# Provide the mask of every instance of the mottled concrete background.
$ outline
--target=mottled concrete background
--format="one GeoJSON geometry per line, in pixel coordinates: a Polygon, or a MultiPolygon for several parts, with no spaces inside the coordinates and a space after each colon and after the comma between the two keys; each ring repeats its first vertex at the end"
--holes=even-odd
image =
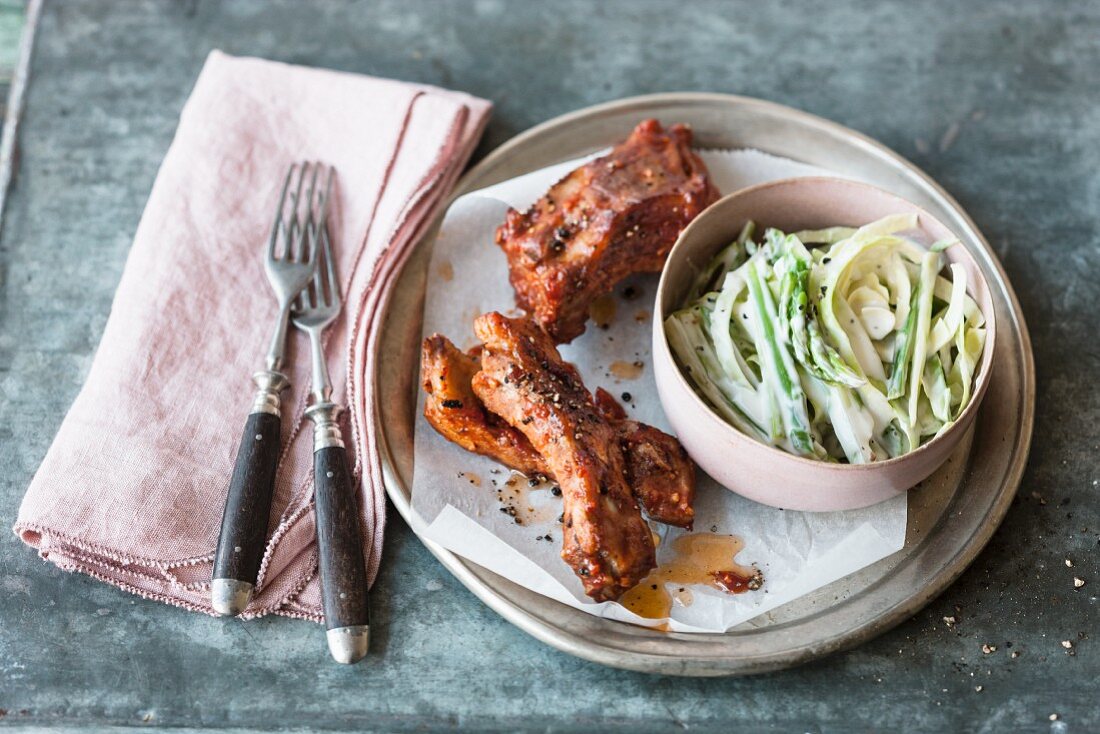
{"type": "Polygon", "coordinates": [[[6,113],[6,102],[17,60],[17,56],[24,17],[24,4],[18,0],[0,0],[0,131],[3,127],[3,119],[6,113]]]}
{"type": "Polygon", "coordinates": [[[931,173],[965,205],[994,244],[1019,292],[1034,338],[1039,375],[1038,418],[1030,467],[1008,519],[973,567],[925,612],[868,645],[791,672],[750,679],[681,680],[612,671],[556,653],[504,622],[452,580],[394,515],[376,599],[375,652],[367,662],[349,670],[329,663],[318,628],[293,621],[221,622],[149,602],[45,564],[8,534],[0,537],[0,726],[57,727],[75,724],[421,731],[463,724],[477,730],[636,731],[663,728],[705,731],[1091,732],[1100,730],[1099,482],[1100,350],[1095,319],[1100,292],[1100,3],[908,1],[674,3],[504,2],[126,2],[49,0],[44,10],[22,132],[22,158],[0,244],[0,524],[11,525],[21,496],[89,367],[145,199],[201,62],[211,48],[449,86],[493,99],[498,107],[481,153],[535,123],[582,106],[627,95],[668,90],[711,90],[759,96],[825,116],[877,137],[931,173]]]}

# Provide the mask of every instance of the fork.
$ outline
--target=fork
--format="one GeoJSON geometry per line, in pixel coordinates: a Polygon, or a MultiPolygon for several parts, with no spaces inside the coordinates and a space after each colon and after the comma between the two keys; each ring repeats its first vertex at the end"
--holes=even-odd
{"type": "MultiPolygon", "coordinates": [[[[332,402],[332,388],[323,352],[322,333],[341,311],[342,300],[326,222],[322,219],[313,229],[318,257],[313,281],[297,296],[292,313],[294,326],[307,333],[310,339],[312,366],[311,405],[305,412],[314,424],[314,486],[319,563],[328,646],[335,661],[347,664],[358,662],[366,655],[369,643],[368,590],[354,486],[349,472],[341,431],[336,420],[339,406],[332,402]]],[[[333,171],[330,167],[325,192],[331,191],[333,171]]]]}
{"type": "Polygon", "coordinates": [[[310,283],[316,268],[317,255],[310,234],[324,216],[328,192],[317,187],[319,169],[316,165],[303,163],[291,165],[284,180],[264,260],[264,267],[278,304],[278,316],[265,361],[265,368],[253,374],[252,379],[256,386],[251,409],[246,421],[227,495],[211,579],[211,603],[217,613],[224,616],[236,616],[246,608],[253,594],[262,562],[280,448],[281,418],[281,392],[291,385],[288,377],[281,372],[284,360],[289,316],[294,298],[310,283]]]}

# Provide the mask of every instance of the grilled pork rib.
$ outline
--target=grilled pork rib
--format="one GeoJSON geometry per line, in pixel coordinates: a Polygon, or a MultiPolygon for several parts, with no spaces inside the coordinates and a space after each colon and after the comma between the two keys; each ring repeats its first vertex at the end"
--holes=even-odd
{"type": "Polygon", "coordinates": [[[444,437],[469,451],[490,457],[529,476],[549,474],[546,463],[524,435],[487,410],[473,391],[471,384],[473,376],[481,369],[479,349],[465,354],[444,336],[436,334],[425,339],[422,346],[421,379],[426,395],[424,413],[426,419],[444,437]]]}
{"type": "MultiPolygon", "coordinates": [[[[445,337],[437,334],[425,339],[422,346],[421,380],[426,393],[424,413],[426,419],[441,435],[469,451],[489,457],[529,476],[544,475],[553,480],[553,473],[524,435],[487,410],[471,388],[473,374],[480,370],[479,349],[465,354],[445,337]]],[[[690,529],[694,519],[694,465],[676,438],[655,428],[629,419],[614,398],[600,387],[596,394],[596,405],[615,429],[625,461],[626,479],[649,519],[690,529]]]]}
{"type": "Polygon", "coordinates": [[[625,411],[604,388],[598,388],[595,395],[595,403],[607,419],[616,427],[621,450],[626,458],[626,478],[648,517],[662,523],[692,529],[694,520],[695,466],[677,438],[644,423],[627,419],[625,411]]]}
{"type": "Polygon", "coordinates": [[[701,159],[691,149],[692,133],[689,127],[674,124],[666,132],[655,119],[641,122],[628,138],[606,155],[579,167],[553,186],[540,200],[524,213],[511,209],[496,233],[496,241],[506,253],[517,305],[526,310],[557,343],[567,343],[583,332],[590,304],[627,276],[637,272],[659,272],[680,231],[719,196],[701,159]]]}
{"type": "Polygon", "coordinates": [[[475,320],[475,332],[484,345],[481,371],[473,377],[473,390],[487,408],[523,433],[542,456],[563,491],[563,559],[580,578],[588,595],[598,601],[613,600],[638,583],[656,565],[653,539],[625,477],[624,460],[615,429],[598,410],[573,367],[562,360],[549,336],[528,319],[509,319],[498,313],[487,313],[475,320]]]}

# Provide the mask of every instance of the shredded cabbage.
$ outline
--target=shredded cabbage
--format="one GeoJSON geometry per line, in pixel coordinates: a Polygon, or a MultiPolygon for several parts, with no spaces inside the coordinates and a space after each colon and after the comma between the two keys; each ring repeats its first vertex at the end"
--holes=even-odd
{"type": "Polygon", "coordinates": [[[753,239],[757,227],[750,221],[736,240],[714,257],[695,282],[688,304],[665,320],[666,336],[682,370],[700,395],[730,424],[757,440],[809,458],[857,464],[889,459],[912,451],[946,430],[969,403],[985,340],[984,318],[976,302],[967,293],[967,270],[955,263],[945,269],[943,251],[956,243],[942,240],[927,248],[907,234],[917,229],[916,215],[894,215],[859,228],[836,227],[790,234],[767,228],[760,243],[753,239]]]}

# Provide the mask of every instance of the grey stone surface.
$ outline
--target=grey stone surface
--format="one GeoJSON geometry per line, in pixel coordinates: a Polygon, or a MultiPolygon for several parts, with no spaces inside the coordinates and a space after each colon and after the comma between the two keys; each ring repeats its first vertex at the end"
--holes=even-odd
{"type": "Polygon", "coordinates": [[[493,99],[498,106],[481,151],[544,119],[588,104],[644,92],[683,90],[733,91],[793,105],[867,132],[918,163],[962,201],[994,244],[1020,294],[1035,343],[1039,379],[1036,439],[1020,495],[990,546],[959,582],[915,618],[871,643],[797,670],[750,679],[683,680],[612,671],[556,653],[507,624],[450,578],[395,515],[390,525],[383,571],[376,589],[376,650],[365,663],[348,670],[329,663],[319,628],[295,621],[222,622],[146,601],[44,563],[8,534],[0,534],[0,725],[32,729],[74,725],[399,730],[430,730],[458,726],[499,731],[742,731],[1083,732],[1100,730],[1100,588],[1098,486],[1100,348],[1095,321],[1100,265],[1100,6],[1095,3],[904,1],[679,3],[376,2],[51,2],[43,16],[22,134],[22,159],[0,240],[0,516],[10,526],[22,495],[90,364],[146,196],[199,67],[210,48],[456,87],[493,99]]]}

